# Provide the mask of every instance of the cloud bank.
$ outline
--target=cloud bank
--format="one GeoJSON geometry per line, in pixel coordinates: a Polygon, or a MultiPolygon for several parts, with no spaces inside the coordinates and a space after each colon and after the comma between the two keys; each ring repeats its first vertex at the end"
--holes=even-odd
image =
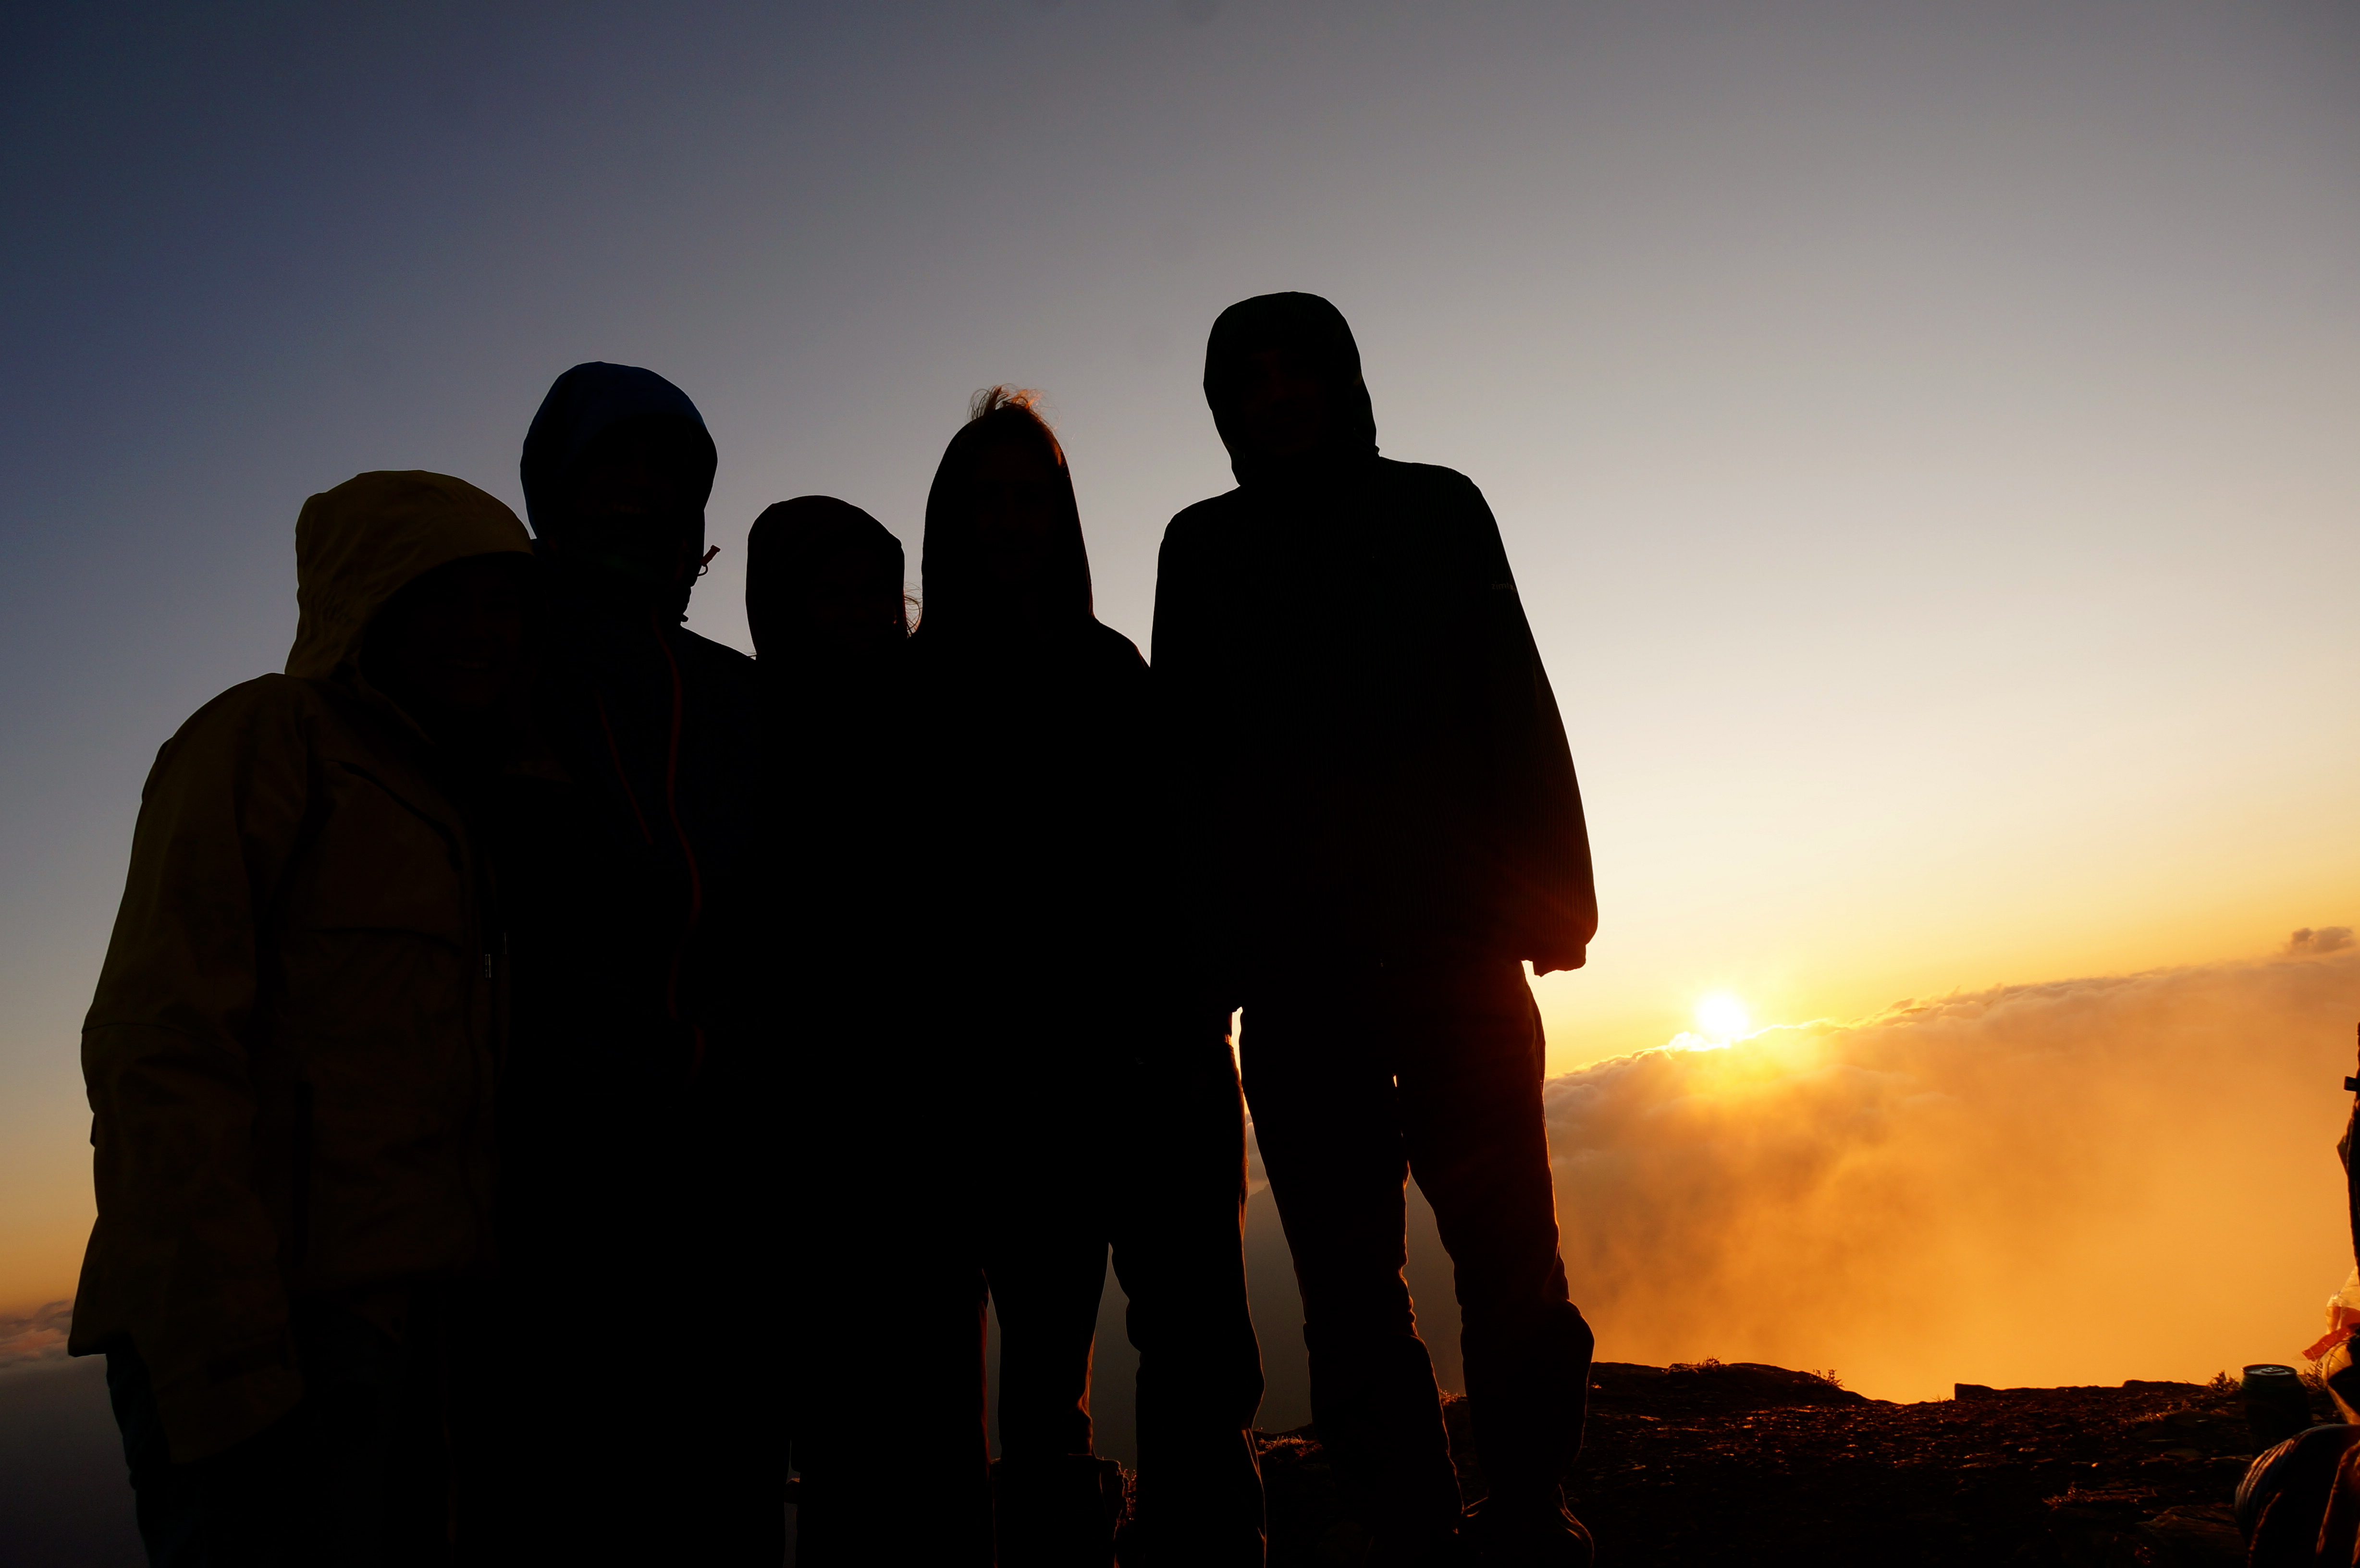
{"type": "MultiPolygon", "coordinates": [[[[2296,956],[1993,990],[1897,1006],[1867,1021],[1773,1028],[1722,1050],[1693,1041],[1597,1063],[1550,1081],[1546,1094],[1565,1255],[1577,1299],[1599,1328],[1602,1357],[1657,1363],[1710,1356],[1838,1369],[1851,1386],[1886,1398],[1939,1397],[1955,1380],[2006,1385],[2202,1376],[2247,1361],[2289,1359],[2315,1334],[2320,1305],[2353,1264],[2335,1142],[2353,1101],[2342,1089],[2360,1012],[2360,954],[2332,928],[2289,944],[2296,956]]],[[[1428,1289],[1419,1298],[1431,1328],[1439,1304],[1428,1289]]]]}

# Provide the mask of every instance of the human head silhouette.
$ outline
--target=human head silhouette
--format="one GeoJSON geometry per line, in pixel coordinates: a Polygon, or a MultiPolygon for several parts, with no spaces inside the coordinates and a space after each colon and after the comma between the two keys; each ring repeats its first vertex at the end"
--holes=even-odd
{"type": "Polygon", "coordinates": [[[1375,453],[1374,420],[1355,342],[1348,323],[1329,301],[1312,294],[1290,292],[1252,297],[1223,310],[1209,334],[1204,375],[1207,399],[1240,484],[1322,471],[1375,453]]]}
{"type": "Polygon", "coordinates": [[[595,597],[675,621],[682,617],[704,557],[705,510],[717,464],[715,445],[694,405],[677,387],[650,370],[594,361],[570,369],[552,385],[528,432],[519,468],[530,517],[545,550],[567,568],[567,579],[595,597]]]}
{"type": "Polygon", "coordinates": [[[976,395],[969,419],[947,446],[928,495],[923,558],[927,630],[1032,636],[1090,620],[1092,615],[1089,568],[1072,484],[1062,446],[1034,408],[1035,394],[996,387],[976,395]]]}
{"type": "Polygon", "coordinates": [[[908,635],[907,605],[903,594],[904,555],[901,542],[864,510],[831,496],[807,495],[772,505],[755,521],[748,539],[747,611],[759,658],[847,658],[897,644],[908,635]]]}

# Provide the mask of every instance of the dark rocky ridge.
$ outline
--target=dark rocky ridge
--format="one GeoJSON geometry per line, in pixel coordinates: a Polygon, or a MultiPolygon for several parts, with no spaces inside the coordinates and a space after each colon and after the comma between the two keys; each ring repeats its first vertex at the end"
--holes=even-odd
{"type": "MultiPolygon", "coordinates": [[[[1601,1363],[1593,1376],[1589,1441],[1569,1492],[1575,1508],[1598,1536],[1603,1565],[1765,1563],[2196,1568],[2243,1562],[2228,1504],[2254,1449],[2234,1387],[2146,1381],[2111,1387],[1992,1390],[1962,1386],[1958,1399],[1905,1405],[1866,1399],[1820,1376],[1764,1366],[1708,1364],[1674,1369],[1601,1363]]],[[[1352,1563],[1364,1539],[1310,1429],[1261,1436],[1270,1502],[1271,1568],[1333,1568],[1352,1563]]],[[[1464,1401],[1447,1406],[1455,1448],[1467,1454],[1464,1401]]],[[[1482,1493],[1480,1472],[1462,1458],[1462,1485],[1470,1498],[1482,1493]]],[[[2317,1419],[2335,1419],[2318,1395],[2317,1419]]]]}

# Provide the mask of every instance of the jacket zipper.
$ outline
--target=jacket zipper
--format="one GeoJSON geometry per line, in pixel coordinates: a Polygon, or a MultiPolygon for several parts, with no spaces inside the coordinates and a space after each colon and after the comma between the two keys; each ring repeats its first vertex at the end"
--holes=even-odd
{"type": "Polygon", "coordinates": [[[315,1138],[313,1086],[306,1081],[294,1083],[294,1108],[292,1192],[292,1260],[300,1268],[308,1259],[315,1138]]]}

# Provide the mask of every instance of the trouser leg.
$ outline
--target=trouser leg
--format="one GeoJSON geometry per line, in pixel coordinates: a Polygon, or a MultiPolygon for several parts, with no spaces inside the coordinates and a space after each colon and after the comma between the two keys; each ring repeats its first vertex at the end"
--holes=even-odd
{"type": "Polygon", "coordinates": [[[1138,1352],[1136,1529],[1141,1539],[1163,1561],[1217,1568],[1258,1568],[1263,1558],[1263,1497],[1250,1431],[1262,1391],[1262,1366],[1248,1302],[1240,1242],[1245,1170],[1242,1106],[1227,1040],[1213,1034],[1199,1041],[1176,1043],[1169,1056],[1153,1062],[1126,1122],[1132,1147],[1113,1254],[1117,1272],[1129,1300],[1127,1332],[1138,1352]]]}
{"type": "Polygon", "coordinates": [[[1590,1331],[1570,1301],[1559,1251],[1542,1099],[1544,1039],[1521,965],[1502,961],[1412,976],[1391,995],[1404,1029],[1399,1079],[1411,1170],[1436,1213],[1442,1242],[1452,1258],[1461,1314],[1464,1365],[1477,1446],[1495,1497],[1553,1490],[1580,1448],[1592,1344],[1590,1331]]]}
{"type": "Polygon", "coordinates": [[[1249,1004],[1241,1044],[1246,1095],[1301,1289],[1314,1414],[1321,1434],[1382,1531],[1399,1538],[1440,1533],[1455,1528],[1460,1503],[1430,1359],[1417,1334],[1406,1282],[1404,1187],[1407,1170],[1386,1018],[1356,993],[1339,1000],[1299,994],[1261,997],[1249,1004]]]}
{"type": "Polygon", "coordinates": [[[870,1009],[868,999],[890,994],[853,944],[815,978],[852,998],[814,1011],[788,1099],[793,1109],[793,1220],[781,1239],[792,1250],[791,1355],[793,1462],[802,1477],[794,1526],[798,1568],[860,1568],[896,1561],[950,1568],[991,1568],[994,1550],[985,1412],[985,1292],[978,1236],[967,1206],[976,1173],[963,1123],[972,1100],[948,1090],[945,1063],[909,1070],[910,1046],[898,1016],[870,1009]]]}
{"type": "Polygon", "coordinates": [[[1104,1466],[1094,1455],[1088,1399],[1091,1354],[1109,1250],[1102,1224],[1094,1223],[1097,1205],[1070,1202],[1080,1193],[1054,1193],[1043,1180],[1008,1182],[989,1220],[984,1262],[1000,1331],[999,1412],[1001,1458],[994,1472],[996,1533],[1000,1568],[1105,1568],[1111,1562],[1112,1528],[1104,1466]]]}
{"type": "Polygon", "coordinates": [[[1020,1192],[988,1242],[985,1265],[1000,1334],[999,1413],[1001,1454],[1023,1459],[1092,1452],[1088,1394],[1093,1342],[1108,1255],[1107,1241],[1095,1228],[1056,1222],[1060,1216],[1025,1214],[1022,1203],[1035,1194],[1020,1192]]]}
{"type": "Polygon", "coordinates": [[[315,1498],[324,1560],[349,1568],[445,1563],[450,1559],[456,1526],[441,1313],[413,1305],[399,1341],[374,1323],[334,1306],[298,1304],[293,1330],[307,1391],[299,1412],[305,1482],[315,1498]]]}
{"type": "Polygon", "coordinates": [[[803,1482],[795,1525],[798,1568],[857,1568],[895,1561],[955,1568],[990,1568],[994,1555],[984,1415],[982,1277],[976,1265],[940,1247],[939,1237],[898,1235],[917,1209],[876,1215],[877,1232],[818,1252],[820,1269],[799,1315],[796,1338],[801,1364],[794,1450],[803,1482]]]}
{"type": "Polygon", "coordinates": [[[789,1458],[778,1326],[756,1322],[727,1350],[685,1356],[673,1372],[663,1401],[667,1418],[656,1435],[655,1472],[662,1502],[653,1530],[674,1560],[721,1568],[775,1568],[785,1559],[785,1486],[789,1458]]]}

